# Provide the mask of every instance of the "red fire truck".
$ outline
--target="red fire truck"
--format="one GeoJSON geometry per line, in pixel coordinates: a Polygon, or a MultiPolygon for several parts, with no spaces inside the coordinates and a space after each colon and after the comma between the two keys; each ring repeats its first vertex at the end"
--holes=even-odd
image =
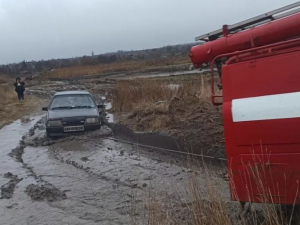
{"type": "Polygon", "coordinates": [[[290,5],[233,25],[224,25],[222,29],[195,38],[206,43],[192,47],[190,54],[191,59],[195,67],[211,66],[212,103],[216,105],[222,104],[226,151],[231,193],[231,199],[243,202],[265,202],[283,204],[300,204],[300,84],[300,1],[290,5]],[[214,66],[219,72],[221,94],[216,94],[216,81],[218,77],[214,75],[214,66]]]}

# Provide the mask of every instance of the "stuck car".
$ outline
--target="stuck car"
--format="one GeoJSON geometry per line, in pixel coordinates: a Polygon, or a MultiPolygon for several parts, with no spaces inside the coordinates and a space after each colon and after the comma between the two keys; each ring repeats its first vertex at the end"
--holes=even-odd
{"type": "Polygon", "coordinates": [[[99,114],[99,108],[104,107],[101,105],[96,105],[95,101],[89,92],[85,91],[65,91],[61,92],[57,92],[53,97],[48,107],[43,107],[42,109],[47,112],[45,120],[46,128],[46,132],[48,137],[62,136],[69,133],[96,130],[101,128],[101,120],[99,114]]]}

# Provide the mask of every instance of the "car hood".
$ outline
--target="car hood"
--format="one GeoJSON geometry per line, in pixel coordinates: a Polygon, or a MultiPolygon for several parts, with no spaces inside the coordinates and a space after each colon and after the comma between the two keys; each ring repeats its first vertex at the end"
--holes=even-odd
{"type": "Polygon", "coordinates": [[[64,118],[69,117],[86,117],[90,116],[92,117],[97,116],[99,115],[98,110],[98,108],[94,108],[96,109],[76,109],[58,110],[49,110],[48,113],[48,119],[64,118]]]}

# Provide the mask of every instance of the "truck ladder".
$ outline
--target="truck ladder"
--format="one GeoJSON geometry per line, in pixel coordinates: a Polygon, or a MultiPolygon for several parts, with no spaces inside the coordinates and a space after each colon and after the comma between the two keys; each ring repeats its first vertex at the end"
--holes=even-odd
{"type": "Polygon", "coordinates": [[[194,39],[197,41],[210,41],[214,40],[223,36],[226,36],[231,33],[235,33],[249,28],[261,25],[268,22],[286,17],[297,13],[300,12],[300,8],[296,8],[300,6],[300,1],[297,2],[292,4],[275,10],[269,12],[252,18],[232,25],[224,25],[223,28],[197,37],[194,39]]]}

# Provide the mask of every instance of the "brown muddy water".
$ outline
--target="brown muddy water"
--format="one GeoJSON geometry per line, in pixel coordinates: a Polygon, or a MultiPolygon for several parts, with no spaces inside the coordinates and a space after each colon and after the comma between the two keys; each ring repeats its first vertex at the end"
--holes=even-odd
{"type": "MultiPolygon", "coordinates": [[[[1,188],[0,211],[0,224],[28,224],[33,225],[58,224],[131,224],[131,218],[132,204],[136,206],[135,217],[142,222],[145,211],[144,203],[149,192],[153,189],[159,197],[164,198],[167,192],[173,207],[178,208],[178,216],[182,219],[184,224],[186,220],[184,210],[180,213],[183,207],[182,202],[188,203],[192,201],[187,193],[190,171],[187,167],[174,163],[176,159],[165,157],[148,149],[144,149],[134,145],[128,145],[105,138],[112,135],[112,130],[105,125],[98,131],[65,137],[60,139],[50,140],[45,137],[45,129],[42,115],[28,117],[22,120],[18,120],[11,124],[4,127],[0,131],[0,184],[1,188]]],[[[224,189],[224,197],[229,198],[227,182],[220,181],[224,189]]],[[[205,176],[199,175],[199,179],[205,181],[205,176]]]]}

